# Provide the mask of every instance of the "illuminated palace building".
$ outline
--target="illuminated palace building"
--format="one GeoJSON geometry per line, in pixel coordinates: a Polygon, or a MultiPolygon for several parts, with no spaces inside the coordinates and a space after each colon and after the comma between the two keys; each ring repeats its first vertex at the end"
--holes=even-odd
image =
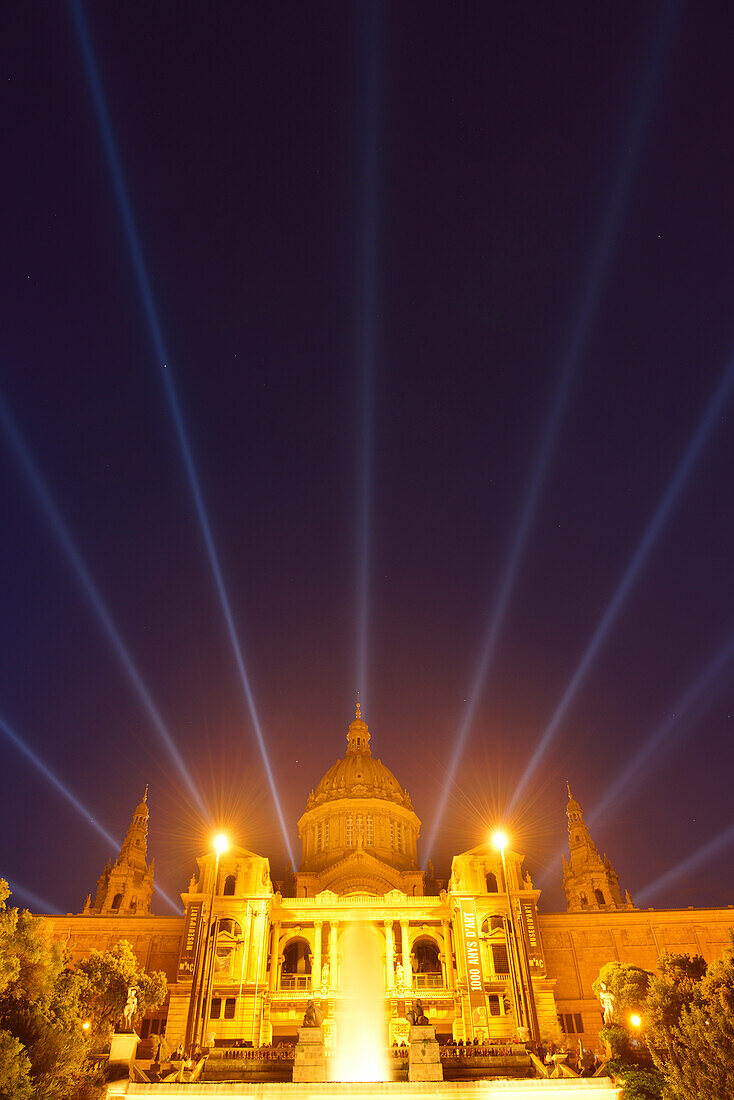
{"type": "Polygon", "coordinates": [[[568,794],[569,855],[562,865],[568,912],[538,913],[539,892],[523,869],[523,855],[486,844],[453,858],[449,883],[438,883],[421,873],[417,852],[420,824],[407,791],[370,749],[370,733],[358,710],[347,732],[347,749],[309,796],[298,824],[303,858],[290,891],[274,890],[268,858],[238,847],[202,855],[183,899],[184,916],[163,917],[150,914],[154,866],[146,862],[147,800],[137,808],[118,859],[104,869],[95,896],[78,916],[53,917],[56,935],[65,938],[77,957],[128,938],[144,967],[167,971],[170,994],[167,1004],[142,1023],[142,1037],[164,1031],[172,1044],[231,1040],[259,1045],[295,1036],[311,997],[323,1013],[327,1044],[333,1039],[347,944],[357,925],[367,926],[384,980],[384,998],[391,1042],[407,1035],[406,1013],[419,996],[440,1039],[559,1038],[559,1024],[569,1039],[595,1043],[602,1020],[591,986],[602,964],[614,959],[654,969],[662,949],[700,953],[710,960],[722,952],[732,920],[732,909],[640,911],[621,892],[611,862],[599,854],[585,824],[580,805],[568,794]]]}

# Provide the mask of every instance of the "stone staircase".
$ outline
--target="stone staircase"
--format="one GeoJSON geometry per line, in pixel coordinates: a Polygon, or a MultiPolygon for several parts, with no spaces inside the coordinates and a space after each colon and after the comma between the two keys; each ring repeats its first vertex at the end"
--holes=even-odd
{"type": "Polygon", "coordinates": [[[346,1097],[350,1100],[459,1100],[573,1100],[620,1100],[621,1093],[608,1078],[563,1078],[548,1080],[505,1080],[417,1083],[406,1082],[287,1084],[282,1083],[244,1084],[240,1082],[215,1082],[192,1085],[186,1084],[145,1085],[126,1081],[109,1086],[107,1094],[108,1100],[116,1100],[120,1097],[152,1098],[159,1097],[185,1097],[189,1100],[236,1100],[245,1096],[255,1100],[326,1100],[330,1097],[346,1097]]]}

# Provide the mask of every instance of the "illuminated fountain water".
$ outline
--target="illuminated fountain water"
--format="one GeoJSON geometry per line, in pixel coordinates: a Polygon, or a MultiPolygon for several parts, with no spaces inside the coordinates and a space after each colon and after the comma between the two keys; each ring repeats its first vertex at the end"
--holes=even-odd
{"type": "Polygon", "coordinates": [[[384,1000],[384,965],[378,933],[375,928],[362,922],[347,927],[340,943],[341,994],[336,1011],[336,1045],[329,1074],[331,1081],[350,1082],[387,1081],[391,1076],[388,1055],[387,1021],[384,1000]]]}

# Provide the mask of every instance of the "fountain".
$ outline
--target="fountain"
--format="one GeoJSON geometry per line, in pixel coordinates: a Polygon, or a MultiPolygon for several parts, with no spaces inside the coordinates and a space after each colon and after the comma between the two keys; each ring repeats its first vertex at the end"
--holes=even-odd
{"type": "Polygon", "coordinates": [[[388,1054],[387,1024],[384,999],[384,964],[379,935],[374,927],[365,923],[354,923],[346,929],[342,938],[340,966],[341,974],[341,993],[336,1010],[336,1048],[332,1057],[329,1076],[331,1081],[348,1082],[389,1081],[391,1076],[388,1054]]]}

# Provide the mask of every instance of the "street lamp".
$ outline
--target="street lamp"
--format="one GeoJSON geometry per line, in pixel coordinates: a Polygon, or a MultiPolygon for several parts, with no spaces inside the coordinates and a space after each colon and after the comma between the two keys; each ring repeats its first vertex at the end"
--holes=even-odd
{"type": "Polygon", "coordinates": [[[514,907],[506,861],[506,850],[509,845],[509,838],[503,830],[499,829],[492,834],[491,841],[493,847],[500,852],[504,884],[507,900],[509,933],[508,938],[510,950],[509,954],[516,1005],[525,1018],[525,1022],[531,1037],[535,1042],[539,1042],[539,1029],[535,1009],[527,948],[522,930],[518,933],[515,920],[514,907]]]}
{"type": "Polygon", "coordinates": [[[508,836],[501,830],[496,830],[491,837],[493,847],[501,852],[504,866],[504,852],[508,845],[508,836]]]}
{"type": "Polygon", "coordinates": [[[214,900],[216,895],[220,858],[229,848],[229,840],[225,834],[221,833],[213,839],[213,845],[216,855],[211,887],[210,906],[206,924],[206,932],[201,969],[201,975],[198,993],[196,997],[196,1012],[193,1030],[193,1041],[196,1045],[200,1017],[201,1019],[201,1042],[203,1046],[204,1033],[206,1022],[206,999],[202,1005],[205,989],[208,985],[207,978],[207,959],[212,927],[214,900]]]}

